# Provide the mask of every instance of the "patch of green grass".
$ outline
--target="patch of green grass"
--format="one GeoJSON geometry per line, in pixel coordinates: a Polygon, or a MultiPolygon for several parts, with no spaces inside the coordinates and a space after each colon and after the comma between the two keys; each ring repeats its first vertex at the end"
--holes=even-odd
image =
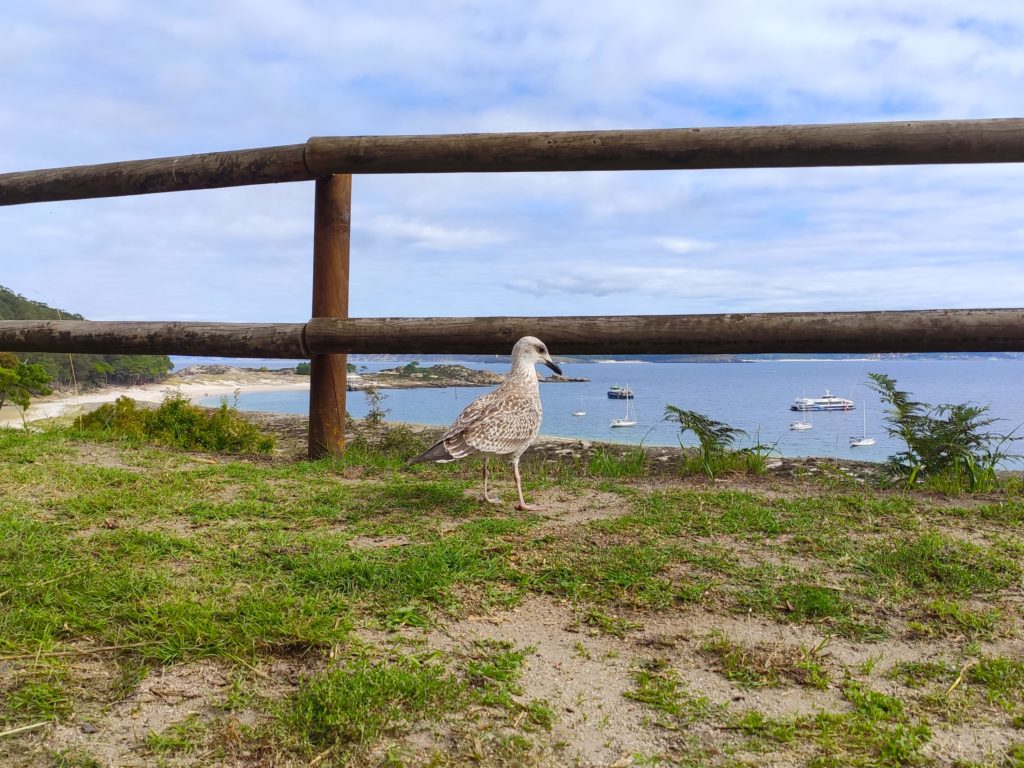
{"type": "Polygon", "coordinates": [[[0,724],[19,724],[27,721],[56,720],[66,717],[72,713],[72,700],[67,688],[67,682],[64,670],[58,667],[46,667],[28,672],[8,690],[0,690],[0,724]]]}
{"type": "Polygon", "coordinates": [[[756,710],[749,710],[731,720],[731,726],[748,736],[753,736],[776,743],[785,744],[792,742],[796,736],[798,727],[803,721],[799,719],[772,718],[756,710]]]}
{"type": "Polygon", "coordinates": [[[640,447],[623,452],[598,448],[590,456],[587,469],[589,476],[611,478],[629,478],[644,477],[648,475],[650,470],[646,452],[640,447]]]}
{"type": "Polygon", "coordinates": [[[951,538],[936,532],[929,532],[905,541],[879,542],[863,553],[858,563],[860,570],[874,581],[897,595],[906,595],[916,592],[963,597],[989,593],[1007,586],[1022,572],[1019,564],[991,549],[951,538]]]}
{"type": "Polygon", "coordinates": [[[767,615],[798,623],[808,622],[822,624],[845,636],[860,639],[884,637],[884,631],[881,627],[858,620],[854,604],[849,601],[840,590],[801,581],[795,581],[778,584],[760,578],[753,588],[738,593],[737,600],[741,607],[767,615]]]}
{"type": "Polygon", "coordinates": [[[989,702],[1009,710],[1024,701],[1024,660],[1001,657],[983,657],[969,667],[965,677],[970,684],[982,687],[989,702]]]}
{"type": "Polygon", "coordinates": [[[595,542],[577,546],[567,545],[552,550],[544,549],[524,559],[517,574],[517,582],[525,588],[538,592],[563,596],[581,602],[611,602],[635,607],[664,608],[681,601],[693,599],[692,585],[677,585],[665,574],[668,568],[678,557],[677,547],[639,544],[604,545],[595,542]]]}
{"type": "Polygon", "coordinates": [[[1000,625],[1003,613],[997,608],[990,608],[974,610],[957,601],[942,599],[936,599],[926,604],[924,610],[931,625],[942,631],[951,631],[964,634],[970,637],[989,639],[994,636],[1000,625]]]}
{"type": "Polygon", "coordinates": [[[603,634],[618,638],[624,638],[629,632],[642,628],[641,624],[624,618],[607,613],[593,606],[586,613],[583,618],[583,624],[596,629],[603,634]]]}
{"type": "Polygon", "coordinates": [[[533,699],[526,704],[524,710],[530,723],[546,731],[551,731],[555,720],[555,714],[548,701],[544,700],[533,699]]]}
{"type": "Polygon", "coordinates": [[[663,659],[653,658],[641,661],[632,672],[635,687],[623,694],[628,698],[646,705],[661,715],[660,724],[674,729],[706,718],[715,712],[716,708],[706,697],[693,695],[680,678],[677,672],[663,659]]]}
{"type": "Polygon", "coordinates": [[[888,674],[889,677],[911,688],[920,688],[934,683],[943,682],[949,683],[955,679],[957,671],[954,667],[946,662],[924,662],[906,661],[895,664],[888,674]]]}
{"type": "Polygon", "coordinates": [[[824,643],[816,649],[809,649],[763,643],[751,646],[734,642],[719,631],[715,631],[705,638],[700,647],[701,651],[715,661],[718,669],[727,679],[745,687],[777,687],[788,681],[816,688],[827,688],[831,677],[820,660],[819,652],[824,643]]]}
{"type": "Polygon", "coordinates": [[[525,658],[533,652],[533,648],[517,649],[510,641],[480,640],[475,642],[472,655],[466,666],[466,676],[467,684],[475,699],[485,705],[510,709],[514,707],[513,696],[520,694],[522,690],[518,683],[525,658]]]}
{"type": "Polygon", "coordinates": [[[53,768],[107,768],[99,760],[77,749],[64,750],[53,756],[53,768]]]}
{"type": "Polygon", "coordinates": [[[163,756],[187,754],[195,750],[200,744],[200,740],[206,730],[206,724],[200,719],[198,714],[191,714],[186,719],[167,728],[160,732],[152,731],[146,734],[143,744],[146,749],[153,753],[163,756]]]}
{"type": "Polygon", "coordinates": [[[461,700],[462,686],[434,655],[424,654],[381,659],[361,655],[348,659],[300,682],[298,692],[280,705],[277,714],[278,733],[300,752],[310,756],[326,751],[337,756],[343,755],[354,747],[374,741],[381,735],[418,721],[440,718],[461,700]]]}
{"type": "Polygon", "coordinates": [[[927,764],[923,749],[932,736],[927,723],[909,717],[901,701],[873,690],[858,682],[850,680],[843,686],[843,693],[853,709],[848,713],[820,712],[816,715],[787,718],[771,718],[758,712],[749,712],[733,720],[732,727],[763,742],[784,744],[799,743],[809,766],[817,768],[896,768],[927,764]],[[806,754],[807,748],[814,750],[811,755],[806,754]]]}

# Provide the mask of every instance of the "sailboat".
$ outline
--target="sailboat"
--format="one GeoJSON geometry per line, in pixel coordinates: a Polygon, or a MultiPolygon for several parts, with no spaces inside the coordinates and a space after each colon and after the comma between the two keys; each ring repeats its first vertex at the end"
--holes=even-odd
{"type": "MultiPolygon", "coordinates": [[[[635,410],[633,404],[632,398],[625,398],[626,405],[625,418],[618,418],[610,420],[610,426],[613,428],[632,427],[637,425],[635,410]]],[[[630,391],[627,384],[626,391],[630,391]]]]}
{"type": "Polygon", "coordinates": [[[797,431],[808,430],[813,428],[813,424],[808,416],[808,419],[801,418],[796,421],[790,423],[789,429],[797,431]]]}
{"type": "Polygon", "coordinates": [[[875,445],[877,441],[875,438],[866,436],[866,405],[863,411],[863,427],[862,436],[858,437],[854,436],[850,436],[850,447],[866,447],[875,445]]]}
{"type": "Polygon", "coordinates": [[[581,417],[586,415],[586,412],[583,408],[583,395],[581,392],[580,399],[580,405],[579,409],[573,412],[572,415],[576,417],[581,417]]]}

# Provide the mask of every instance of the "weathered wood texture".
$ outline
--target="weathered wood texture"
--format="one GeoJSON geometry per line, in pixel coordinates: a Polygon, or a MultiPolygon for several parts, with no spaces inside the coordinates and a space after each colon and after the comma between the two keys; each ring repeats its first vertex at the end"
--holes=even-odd
{"type": "MultiPolygon", "coordinates": [[[[349,303],[349,268],[351,213],[351,175],[337,175],[317,180],[315,194],[312,314],[319,318],[347,318],[349,303]]],[[[344,429],[346,398],[347,358],[346,354],[312,354],[309,420],[308,456],[313,459],[329,455],[342,455],[345,445],[344,429]]]]}
{"type": "Polygon", "coordinates": [[[309,180],[314,178],[304,164],[304,143],[288,146],[199,154],[183,156],[0,174],[0,206],[49,201],[108,197],[309,180]]]}
{"type": "Polygon", "coordinates": [[[554,354],[651,354],[788,352],[792,353],[978,351],[1024,351],[1024,309],[983,309],[885,312],[799,313],[579,317],[400,318],[335,320],[312,319],[304,336],[309,349],[316,352],[341,351],[352,353],[508,353],[517,338],[532,334],[542,339],[554,354]]]}
{"type": "Polygon", "coordinates": [[[390,173],[636,170],[1024,162],[1024,118],[1000,119],[601,131],[401,136],[313,137],[303,144],[145,160],[0,174],[0,205],[308,180],[333,174],[390,173]]]}
{"type": "Polygon", "coordinates": [[[546,342],[553,354],[681,354],[768,353],[994,351],[1024,351],[1024,309],[975,309],[886,312],[796,313],[563,317],[393,318],[312,319],[306,324],[141,323],[73,321],[0,321],[0,350],[61,352],[148,353],[297,358],[314,354],[351,353],[459,353],[508,354],[515,341],[523,335],[536,335],[546,342]]]}
{"type": "Polygon", "coordinates": [[[421,136],[314,137],[307,142],[306,165],[313,173],[397,173],[639,170],[1017,162],[1024,161],[1024,118],[1006,119],[930,121],[847,124],[602,131],[421,136]]]}
{"type": "Polygon", "coordinates": [[[290,358],[295,359],[306,357],[302,343],[303,323],[240,324],[196,322],[59,321],[0,321],[0,350],[19,352],[68,352],[114,354],[167,354],[213,356],[290,358]]]}

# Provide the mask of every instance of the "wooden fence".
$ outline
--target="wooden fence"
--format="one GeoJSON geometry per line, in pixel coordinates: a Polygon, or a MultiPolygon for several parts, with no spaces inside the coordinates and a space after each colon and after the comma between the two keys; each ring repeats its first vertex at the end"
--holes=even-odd
{"type": "Polygon", "coordinates": [[[318,137],[296,145],[0,174],[0,205],[118,196],[298,181],[315,181],[312,318],[308,323],[232,324],[170,322],[0,321],[0,350],[312,358],[309,453],[310,457],[343,452],[347,352],[427,353],[507,353],[517,337],[538,335],[557,353],[634,353],[1024,351],[1024,309],[935,310],[904,312],[793,313],[595,317],[347,318],[352,174],[646,170],[1024,162],[1024,118],[1008,119],[615,131],[414,136],[318,137]]]}

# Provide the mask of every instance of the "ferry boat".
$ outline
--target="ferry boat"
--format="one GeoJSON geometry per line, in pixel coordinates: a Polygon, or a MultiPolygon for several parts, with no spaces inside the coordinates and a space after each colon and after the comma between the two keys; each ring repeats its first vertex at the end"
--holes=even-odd
{"type": "Polygon", "coordinates": [[[611,399],[632,399],[634,396],[632,390],[627,386],[624,387],[616,384],[611,387],[607,392],[607,397],[611,399]]]}
{"type": "Polygon", "coordinates": [[[833,395],[827,389],[824,396],[817,398],[800,397],[795,399],[790,409],[796,411],[830,411],[835,410],[844,411],[853,410],[855,406],[852,400],[833,395]]]}

